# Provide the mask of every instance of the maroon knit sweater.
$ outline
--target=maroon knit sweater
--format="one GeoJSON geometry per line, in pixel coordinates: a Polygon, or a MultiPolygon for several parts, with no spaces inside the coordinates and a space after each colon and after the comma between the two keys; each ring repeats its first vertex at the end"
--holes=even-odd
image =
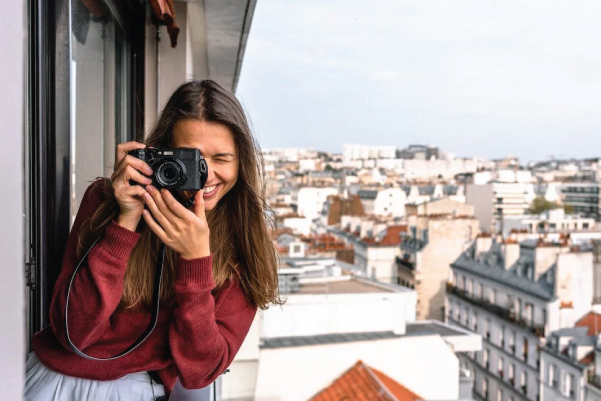
{"type": "MultiPolygon", "coordinates": [[[[77,234],[83,222],[92,215],[104,198],[101,190],[93,190],[94,184],[86,191],[67,243],[61,273],[55,286],[50,308],[50,325],[34,335],[32,341],[34,351],[43,364],[54,371],[71,376],[104,381],[117,379],[129,373],[152,370],[157,371],[168,391],[172,389],[178,377],[185,388],[202,388],[211,383],[226,370],[241,346],[256,313],[257,308],[247,301],[237,280],[230,280],[217,292],[213,294],[215,286],[212,276],[212,256],[193,260],[179,259],[176,269],[174,302],[169,306],[161,306],[156,328],[143,344],[126,356],[112,361],[93,361],[78,356],[68,347],[65,334],[64,316],[67,287],[78,261],[76,256],[77,234]]],[[[132,310],[117,310],[122,295],[124,278],[130,253],[141,235],[128,230],[113,222],[107,226],[104,236],[91,251],[86,264],[78,272],[71,290],[69,309],[69,331],[72,342],[86,354],[96,357],[110,357],[124,350],[136,340],[149,325],[151,314],[147,308],[132,310]]]]}

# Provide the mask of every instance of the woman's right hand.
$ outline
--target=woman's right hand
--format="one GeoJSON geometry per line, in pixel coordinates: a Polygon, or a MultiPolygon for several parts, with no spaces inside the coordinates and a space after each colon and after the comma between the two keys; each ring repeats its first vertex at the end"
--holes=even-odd
{"type": "Polygon", "coordinates": [[[152,180],[147,176],[152,174],[151,168],[143,161],[127,153],[136,149],[143,149],[147,146],[141,143],[132,141],[133,142],[122,143],[117,146],[115,162],[115,168],[111,178],[114,194],[120,208],[120,212],[117,218],[117,224],[132,231],[135,231],[143,212],[145,204],[142,197],[146,191],[145,186],[151,184],[152,180]],[[134,185],[130,184],[130,180],[134,181],[143,185],[134,185]]]}

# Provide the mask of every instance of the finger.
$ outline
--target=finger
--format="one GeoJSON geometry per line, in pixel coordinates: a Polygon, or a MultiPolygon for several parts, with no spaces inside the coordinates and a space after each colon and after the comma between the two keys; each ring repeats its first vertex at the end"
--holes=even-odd
{"type": "Polygon", "coordinates": [[[153,172],[149,165],[142,160],[137,158],[130,155],[127,155],[122,159],[120,163],[116,166],[111,179],[115,179],[127,166],[131,166],[142,173],[150,176],[153,172]]]}
{"type": "Polygon", "coordinates": [[[195,215],[204,220],[206,220],[205,212],[205,208],[203,194],[203,190],[199,190],[195,195],[194,201],[195,199],[194,211],[195,215]]]}
{"type": "Polygon", "coordinates": [[[118,165],[121,161],[127,154],[129,151],[137,149],[143,149],[147,146],[142,143],[134,141],[129,141],[131,142],[122,143],[117,146],[115,157],[115,165],[118,165]]]}
{"type": "Polygon", "coordinates": [[[145,202],[153,216],[166,232],[171,232],[172,228],[172,224],[157,206],[155,199],[152,195],[158,192],[155,188],[151,189],[150,190],[151,186],[146,186],[147,193],[143,195],[145,202]]]}
{"type": "Polygon", "coordinates": [[[132,180],[144,186],[152,184],[152,179],[142,174],[137,170],[131,166],[127,166],[124,171],[122,175],[124,182],[128,183],[132,180]]]}
{"type": "Polygon", "coordinates": [[[155,220],[151,214],[148,210],[144,210],[143,215],[144,219],[151,230],[158,236],[160,240],[164,243],[167,241],[168,237],[165,231],[155,220]]]}
{"type": "Polygon", "coordinates": [[[170,210],[173,214],[181,219],[187,219],[191,216],[189,215],[190,211],[188,210],[178,201],[175,198],[169,191],[163,190],[162,193],[163,199],[165,203],[170,210]]]}
{"type": "Polygon", "coordinates": [[[135,185],[134,186],[130,186],[123,191],[126,195],[134,197],[135,196],[143,197],[143,196],[146,192],[145,188],[141,186],[135,185]]]}

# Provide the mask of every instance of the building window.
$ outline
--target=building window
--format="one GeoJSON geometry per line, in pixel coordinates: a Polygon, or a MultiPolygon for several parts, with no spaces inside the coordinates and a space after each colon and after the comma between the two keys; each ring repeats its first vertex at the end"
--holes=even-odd
{"type": "Polygon", "coordinates": [[[472,331],[476,333],[478,332],[478,315],[475,311],[473,316],[472,323],[472,331]]]}
{"type": "Polygon", "coordinates": [[[497,401],[502,401],[503,399],[503,390],[499,388],[497,391],[497,401]]]}
{"type": "Polygon", "coordinates": [[[531,326],[533,322],[533,313],[534,307],[532,303],[526,303],[524,309],[524,319],[526,323],[526,325],[531,326]]]}
{"type": "Polygon", "coordinates": [[[516,335],[515,331],[512,330],[510,334],[509,340],[509,344],[511,352],[514,354],[515,354],[515,347],[516,335]]]}
{"type": "Polygon", "coordinates": [[[452,300],[449,300],[448,305],[448,315],[452,320],[453,314],[453,307],[454,305],[452,300]]]}
{"type": "Polygon", "coordinates": [[[528,376],[526,371],[522,371],[521,376],[521,388],[523,393],[526,394],[527,394],[527,382],[528,376]]]}
{"type": "Polygon", "coordinates": [[[503,357],[499,357],[498,360],[498,373],[501,378],[502,380],[504,376],[504,361],[503,357]]]}
{"type": "Polygon", "coordinates": [[[475,297],[477,298],[481,298],[483,294],[483,285],[482,283],[478,283],[477,287],[475,291],[475,297]]]}
{"type": "Polygon", "coordinates": [[[589,223],[586,223],[586,222],[582,224],[583,229],[588,229],[589,227],[589,223]]]}
{"type": "Polygon", "coordinates": [[[494,305],[495,305],[497,301],[497,293],[496,289],[492,289],[491,292],[490,299],[490,303],[494,305]]]}
{"type": "Polygon", "coordinates": [[[466,276],[464,275],[462,276],[461,277],[461,284],[460,289],[462,290],[466,290],[466,276]]]}
{"type": "Polygon", "coordinates": [[[490,353],[489,349],[485,348],[483,354],[483,365],[488,371],[490,367],[490,362],[489,357],[490,359],[490,353]]]}
{"type": "Polygon", "coordinates": [[[485,333],[486,339],[490,341],[491,337],[491,321],[488,317],[485,322],[485,333]]]}
{"type": "Polygon", "coordinates": [[[468,295],[472,295],[472,293],[474,290],[474,283],[473,279],[471,279],[468,281],[468,285],[467,289],[468,295]]]}
{"type": "Polygon", "coordinates": [[[504,336],[505,332],[505,327],[503,326],[502,325],[499,331],[499,345],[503,350],[505,347],[505,340],[504,336]]]}
{"type": "Polygon", "coordinates": [[[464,325],[465,327],[469,327],[469,323],[470,311],[468,307],[466,305],[465,310],[465,320],[464,325]]]}
{"type": "Polygon", "coordinates": [[[512,386],[515,386],[515,364],[510,364],[508,368],[508,377],[509,381],[512,386]]]}
{"type": "Polygon", "coordinates": [[[485,400],[488,400],[488,380],[486,377],[483,381],[482,386],[482,395],[485,400]]]}
{"type": "Polygon", "coordinates": [[[575,394],[574,387],[574,375],[570,374],[566,372],[565,374],[564,381],[564,394],[566,397],[573,398],[575,394]]]}
{"type": "Polygon", "coordinates": [[[523,339],[522,356],[522,360],[526,362],[527,364],[528,360],[528,340],[525,336],[523,339]]]}

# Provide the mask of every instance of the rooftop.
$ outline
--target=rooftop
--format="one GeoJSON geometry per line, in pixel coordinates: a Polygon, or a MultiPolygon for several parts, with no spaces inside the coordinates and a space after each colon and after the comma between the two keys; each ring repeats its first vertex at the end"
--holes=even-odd
{"type": "Polygon", "coordinates": [[[445,337],[468,336],[473,334],[456,329],[441,322],[433,321],[420,321],[406,324],[406,334],[397,334],[391,331],[377,332],[345,333],[326,334],[311,336],[299,336],[268,338],[264,339],[261,348],[266,348],[271,349],[319,345],[334,344],[392,339],[398,338],[428,335],[438,335],[445,337]]]}
{"type": "Polygon", "coordinates": [[[543,284],[542,282],[534,282],[518,276],[513,271],[505,270],[501,265],[495,265],[491,266],[485,263],[481,263],[469,257],[464,253],[454,262],[450,265],[454,268],[468,272],[499,283],[506,286],[526,293],[545,301],[552,301],[555,297],[552,288],[543,284]]]}
{"type": "Polygon", "coordinates": [[[351,279],[336,281],[330,281],[315,283],[301,283],[299,291],[293,294],[348,294],[373,293],[396,292],[392,289],[389,289],[382,286],[375,285],[368,281],[354,278],[349,278],[351,279]]]}
{"type": "Polygon", "coordinates": [[[584,316],[576,322],[575,326],[581,328],[583,327],[588,328],[587,336],[596,336],[601,334],[601,315],[594,312],[590,312],[584,316]]]}
{"type": "Polygon", "coordinates": [[[353,401],[416,401],[422,398],[381,372],[365,364],[360,359],[354,366],[346,371],[339,377],[328,387],[309,400],[312,401],[340,401],[344,400],[353,401]]]}

